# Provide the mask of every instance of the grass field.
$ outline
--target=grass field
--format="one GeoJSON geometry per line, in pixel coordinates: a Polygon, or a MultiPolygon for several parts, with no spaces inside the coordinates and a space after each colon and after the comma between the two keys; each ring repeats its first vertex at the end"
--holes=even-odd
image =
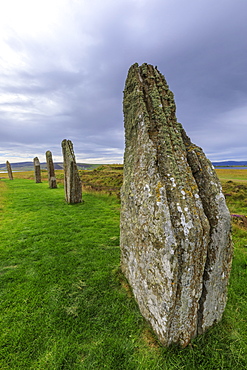
{"type": "Polygon", "coordinates": [[[247,169],[235,169],[235,170],[228,168],[230,169],[216,169],[217,174],[221,181],[223,183],[227,181],[231,181],[247,183],[247,169]]]}
{"type": "MultiPolygon", "coordinates": [[[[117,197],[93,192],[83,194],[83,203],[75,205],[67,205],[64,200],[64,190],[61,183],[57,189],[49,189],[44,175],[42,184],[35,184],[33,179],[17,178],[13,181],[0,180],[0,350],[0,370],[31,369],[35,370],[82,369],[135,369],[139,370],[180,369],[247,369],[247,229],[237,222],[233,221],[234,257],[229,289],[229,297],[223,320],[205,334],[193,340],[190,346],[184,349],[174,346],[167,348],[160,346],[151,330],[140,314],[127,283],[119,271],[119,216],[120,204],[117,197]]],[[[247,216],[247,188],[243,183],[247,178],[247,174],[238,179],[234,169],[230,174],[216,170],[221,179],[231,212],[247,216]]]]}

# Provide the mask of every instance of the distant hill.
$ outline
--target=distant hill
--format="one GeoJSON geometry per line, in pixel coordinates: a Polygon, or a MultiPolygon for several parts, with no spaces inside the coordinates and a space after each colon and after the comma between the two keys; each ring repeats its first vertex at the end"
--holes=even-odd
{"type": "MultiPolygon", "coordinates": [[[[23,162],[11,163],[11,167],[13,171],[33,171],[34,169],[34,167],[33,162],[29,161],[31,162],[23,162]]],[[[100,166],[100,164],[91,164],[81,163],[77,163],[78,168],[82,170],[91,170],[96,168],[100,166]]],[[[61,162],[54,162],[54,167],[56,170],[60,170],[63,169],[63,163],[61,162]]],[[[6,164],[4,163],[5,164],[0,164],[0,171],[6,171],[6,164]]],[[[41,164],[40,162],[41,169],[47,169],[47,165],[46,162],[42,162],[41,164]]]]}
{"type": "MultiPolygon", "coordinates": [[[[33,162],[29,161],[30,162],[23,162],[11,163],[11,167],[13,171],[34,171],[33,162]]],[[[220,162],[212,162],[213,166],[217,168],[218,167],[230,167],[243,166],[247,166],[247,161],[222,161],[220,162]]],[[[78,169],[85,170],[92,170],[100,166],[102,166],[102,164],[93,164],[81,163],[77,163],[78,169]]],[[[56,170],[62,170],[63,168],[63,163],[61,162],[54,162],[54,166],[56,170]]],[[[0,164],[0,171],[6,171],[6,164],[4,163],[5,164],[0,164]]],[[[41,168],[42,169],[47,169],[47,167],[46,162],[42,162],[41,164],[40,162],[41,168]]]]}
{"type": "Polygon", "coordinates": [[[223,161],[219,162],[212,162],[213,166],[216,167],[228,167],[243,166],[247,166],[247,161],[223,161]]]}

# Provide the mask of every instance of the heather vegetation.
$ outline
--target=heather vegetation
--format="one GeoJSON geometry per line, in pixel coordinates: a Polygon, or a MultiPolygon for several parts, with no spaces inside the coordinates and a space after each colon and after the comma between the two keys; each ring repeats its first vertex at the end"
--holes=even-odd
{"type": "MultiPolygon", "coordinates": [[[[193,340],[191,344],[184,349],[174,346],[166,349],[160,345],[148,325],[141,316],[127,283],[119,270],[119,216],[120,202],[117,197],[122,181],[122,166],[104,166],[92,171],[80,172],[84,187],[82,204],[68,205],[64,200],[63,177],[62,171],[55,171],[58,182],[58,189],[48,189],[47,171],[41,170],[42,183],[35,184],[33,172],[14,173],[14,182],[7,179],[0,179],[0,287],[1,291],[0,308],[0,368],[4,370],[23,369],[125,369],[150,370],[163,369],[247,369],[247,295],[246,290],[247,268],[247,226],[237,217],[233,217],[234,258],[230,281],[228,302],[222,321],[203,335],[193,340]]],[[[247,216],[247,171],[243,170],[238,175],[238,170],[217,170],[231,213],[236,215],[247,216]]]]}
{"type": "Polygon", "coordinates": [[[123,169],[123,165],[102,165],[92,171],[80,171],[82,182],[85,189],[100,192],[104,192],[110,194],[115,194],[119,196],[122,183],[123,169]]]}

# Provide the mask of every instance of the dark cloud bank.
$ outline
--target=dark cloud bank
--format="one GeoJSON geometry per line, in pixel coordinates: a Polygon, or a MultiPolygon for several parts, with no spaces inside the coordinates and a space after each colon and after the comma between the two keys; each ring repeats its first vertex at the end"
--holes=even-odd
{"type": "Polygon", "coordinates": [[[2,46],[0,78],[1,97],[0,102],[0,164],[8,160],[15,162],[31,160],[37,155],[44,162],[46,150],[52,150],[55,161],[61,160],[61,141],[65,138],[73,141],[77,159],[81,162],[121,163],[123,154],[124,142],[122,103],[122,93],[129,66],[136,62],[140,64],[146,62],[157,66],[166,79],[175,96],[178,118],[193,142],[202,147],[211,160],[247,160],[246,138],[247,134],[247,49],[246,44],[247,24],[246,20],[247,4],[246,0],[190,1],[158,0],[148,1],[142,0],[98,1],[55,1],[51,10],[47,1],[37,3],[41,9],[30,8],[30,1],[24,0],[20,23],[14,22],[11,17],[15,9],[0,9],[3,18],[8,12],[9,18],[2,26],[0,47],[2,46]],[[45,15],[49,9],[50,15],[48,21],[45,15]]]}

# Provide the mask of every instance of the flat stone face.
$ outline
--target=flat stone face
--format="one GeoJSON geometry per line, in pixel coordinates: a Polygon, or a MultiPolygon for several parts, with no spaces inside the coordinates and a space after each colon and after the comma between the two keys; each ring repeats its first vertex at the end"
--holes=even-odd
{"type": "Polygon", "coordinates": [[[62,149],[64,161],[63,163],[64,169],[64,180],[65,192],[65,196],[67,203],[78,203],[82,202],[82,186],[77,167],[73,147],[73,143],[69,140],[62,140],[62,149]]]}
{"type": "Polygon", "coordinates": [[[33,161],[34,163],[34,168],[35,182],[37,183],[39,183],[43,182],[41,180],[41,174],[40,163],[38,157],[35,157],[33,161]]]}
{"type": "Polygon", "coordinates": [[[47,151],[46,154],[47,169],[48,173],[49,188],[57,188],[57,186],[54,167],[52,156],[52,155],[51,151],[47,151]]]}
{"type": "Polygon", "coordinates": [[[203,331],[221,318],[226,302],[226,288],[228,280],[232,253],[230,233],[230,215],[226,206],[219,181],[211,165],[200,148],[191,143],[180,124],[176,121],[174,98],[163,76],[153,66],[145,64],[141,66],[134,64],[129,70],[124,92],[124,114],[126,143],[124,161],[124,179],[121,194],[121,261],[122,269],[130,284],[143,316],[149,321],[161,342],[165,345],[176,343],[186,346],[192,338],[203,331]]]}

